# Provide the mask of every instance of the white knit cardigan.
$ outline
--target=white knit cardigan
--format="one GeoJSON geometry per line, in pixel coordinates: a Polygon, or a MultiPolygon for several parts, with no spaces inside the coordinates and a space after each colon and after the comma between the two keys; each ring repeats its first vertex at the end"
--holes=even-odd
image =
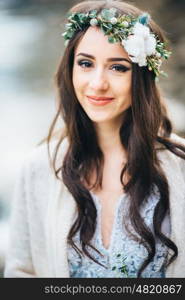
{"type": "MultiPolygon", "coordinates": [[[[66,277],[70,277],[67,256],[67,236],[73,222],[76,209],[76,203],[72,196],[62,182],[56,179],[49,163],[47,152],[47,146],[43,144],[31,152],[24,162],[15,186],[11,220],[9,246],[6,261],[4,277],[58,277],[62,278],[66,277]]],[[[179,251],[177,259],[167,268],[166,277],[176,278],[177,277],[185,278],[185,165],[184,161],[166,149],[162,151],[158,151],[158,155],[168,180],[170,191],[170,204],[171,238],[177,246],[179,251]]],[[[68,144],[66,137],[61,144],[60,153],[60,162],[66,151],[68,144]]],[[[176,140],[185,144],[185,140],[174,134],[171,136],[176,140]]],[[[53,148],[55,143],[53,142],[53,148]]]]}

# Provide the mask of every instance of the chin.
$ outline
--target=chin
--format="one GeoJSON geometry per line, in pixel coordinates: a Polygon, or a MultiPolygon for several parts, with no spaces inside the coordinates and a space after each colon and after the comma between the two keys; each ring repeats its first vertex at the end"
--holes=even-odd
{"type": "Polygon", "coordinates": [[[106,117],[100,117],[89,115],[88,116],[89,118],[92,122],[97,123],[103,123],[112,121],[113,119],[109,117],[110,118],[106,117]]]}

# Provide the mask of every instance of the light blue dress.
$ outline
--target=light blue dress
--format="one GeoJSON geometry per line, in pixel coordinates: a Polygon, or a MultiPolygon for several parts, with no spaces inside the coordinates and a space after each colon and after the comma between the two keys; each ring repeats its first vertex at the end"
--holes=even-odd
{"type": "MultiPolygon", "coordinates": [[[[101,234],[101,205],[97,196],[90,192],[97,209],[97,224],[94,236],[93,235],[92,244],[104,255],[102,256],[88,246],[89,251],[95,259],[106,267],[101,266],[89,258],[85,255],[81,258],[77,252],[68,244],[68,260],[70,273],[70,277],[83,278],[136,278],[138,269],[146,257],[148,252],[144,246],[133,240],[126,231],[124,224],[124,217],[126,218],[125,212],[127,211],[128,203],[128,197],[124,194],[118,199],[114,216],[114,222],[109,246],[107,250],[103,244],[101,234]]],[[[154,258],[142,273],[142,277],[149,278],[158,278],[165,277],[165,271],[163,265],[167,255],[167,247],[158,240],[156,240],[156,254],[154,258]]],[[[141,209],[141,213],[148,227],[153,231],[153,227],[152,220],[155,206],[159,198],[158,192],[154,191],[141,209]]],[[[163,222],[162,230],[168,237],[170,233],[170,220],[168,215],[163,222]]],[[[74,238],[74,242],[81,249],[79,241],[79,232],[77,232],[74,238]]]]}

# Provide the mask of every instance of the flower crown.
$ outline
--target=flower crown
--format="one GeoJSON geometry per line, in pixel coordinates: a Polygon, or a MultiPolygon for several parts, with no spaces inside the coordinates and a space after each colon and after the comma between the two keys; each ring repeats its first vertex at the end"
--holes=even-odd
{"type": "Polygon", "coordinates": [[[149,70],[154,72],[157,77],[160,74],[165,75],[167,74],[160,70],[160,67],[162,63],[162,58],[168,59],[171,53],[171,52],[166,49],[166,44],[160,41],[157,35],[151,32],[149,27],[147,26],[149,22],[150,18],[149,14],[145,13],[136,18],[131,15],[118,15],[116,18],[117,12],[117,8],[112,8],[110,9],[104,9],[99,13],[97,15],[97,10],[92,10],[86,13],[68,13],[68,22],[65,26],[66,30],[62,35],[65,40],[65,47],[73,36],[76,32],[84,29],[87,25],[94,26],[99,26],[105,35],[108,35],[108,42],[113,43],[120,42],[124,47],[133,63],[137,63],[140,67],[147,66],[149,70]]]}

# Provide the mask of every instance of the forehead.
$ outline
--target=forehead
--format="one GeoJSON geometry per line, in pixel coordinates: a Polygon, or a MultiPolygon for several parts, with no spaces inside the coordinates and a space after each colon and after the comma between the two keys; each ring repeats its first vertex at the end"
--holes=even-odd
{"type": "Polygon", "coordinates": [[[75,54],[77,54],[80,52],[84,52],[100,58],[105,59],[109,57],[115,57],[117,56],[129,59],[129,57],[123,46],[119,43],[115,43],[113,44],[109,42],[108,41],[108,36],[105,36],[101,29],[96,26],[97,27],[94,27],[90,26],[80,41],[77,47],[76,46],[75,54]]]}

